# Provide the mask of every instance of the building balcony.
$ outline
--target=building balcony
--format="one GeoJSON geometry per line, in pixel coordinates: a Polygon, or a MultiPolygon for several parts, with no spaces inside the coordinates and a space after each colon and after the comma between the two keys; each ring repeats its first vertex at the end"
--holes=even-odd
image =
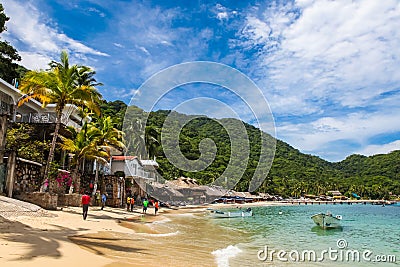
{"type": "MultiPolygon", "coordinates": [[[[17,112],[15,121],[17,122],[32,123],[47,123],[51,124],[56,123],[56,113],[45,112],[43,113],[34,113],[22,114],[18,113],[17,112]]],[[[61,119],[61,123],[67,126],[72,126],[76,128],[81,128],[80,124],[69,118],[63,114],[62,113],[61,119]]]]}

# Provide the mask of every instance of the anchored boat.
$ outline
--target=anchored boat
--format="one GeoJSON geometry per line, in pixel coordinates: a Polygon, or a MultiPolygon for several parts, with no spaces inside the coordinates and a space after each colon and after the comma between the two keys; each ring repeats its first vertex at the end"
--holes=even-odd
{"type": "Polygon", "coordinates": [[[330,212],[326,213],[321,213],[313,215],[311,218],[314,222],[315,224],[319,226],[323,229],[337,228],[341,227],[341,224],[340,223],[342,219],[342,216],[340,215],[333,216],[330,212]]]}
{"type": "Polygon", "coordinates": [[[233,211],[228,211],[214,210],[210,210],[210,215],[215,218],[226,218],[245,217],[249,217],[253,215],[251,208],[249,208],[245,210],[233,211]]]}

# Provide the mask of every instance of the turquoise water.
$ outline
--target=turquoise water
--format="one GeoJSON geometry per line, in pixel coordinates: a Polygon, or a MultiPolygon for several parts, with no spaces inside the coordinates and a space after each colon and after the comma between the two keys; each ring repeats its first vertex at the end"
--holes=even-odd
{"type": "Polygon", "coordinates": [[[130,234],[111,232],[106,236],[102,233],[93,237],[94,244],[99,239],[117,242],[107,246],[103,253],[117,261],[137,266],[165,266],[184,267],[188,266],[205,267],[215,266],[222,267],[265,266],[270,267],[274,266],[285,267],[291,266],[310,267],[334,267],[338,266],[373,267],[385,266],[392,267],[400,267],[400,207],[356,204],[350,205],[302,205],[253,207],[254,216],[241,218],[212,218],[206,211],[197,211],[165,214],[162,220],[146,223],[146,217],[142,217],[143,225],[138,222],[131,223],[138,232],[130,234]],[[323,230],[316,226],[310,217],[314,214],[328,211],[343,217],[341,229],[323,230]],[[131,248],[126,250],[112,250],[112,246],[131,248]],[[384,262],[374,261],[379,255],[384,262]]]}
{"type": "Polygon", "coordinates": [[[210,219],[215,226],[237,231],[243,233],[247,236],[246,241],[233,243],[213,254],[220,257],[219,266],[400,266],[400,207],[356,204],[350,205],[323,205],[305,205],[258,207],[253,208],[254,216],[248,218],[210,219]],[[323,230],[317,227],[310,218],[314,214],[329,211],[334,215],[342,215],[342,229],[323,230]],[[282,251],[280,257],[278,259],[278,251],[282,251]],[[272,249],[277,252],[271,254],[272,249]],[[315,251],[315,258],[312,256],[315,251]]]}

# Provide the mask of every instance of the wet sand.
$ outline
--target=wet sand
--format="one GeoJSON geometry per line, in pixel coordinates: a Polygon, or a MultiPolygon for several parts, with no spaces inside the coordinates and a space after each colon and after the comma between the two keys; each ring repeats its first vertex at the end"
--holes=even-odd
{"type": "MultiPolygon", "coordinates": [[[[31,204],[0,196],[0,266],[28,266],[38,267],[49,266],[81,266],[89,264],[95,266],[127,266],[118,263],[118,259],[108,257],[102,250],[114,251],[123,253],[128,247],[117,244],[116,235],[118,238],[135,234],[134,230],[123,226],[123,222],[135,219],[141,220],[139,209],[132,213],[122,209],[106,207],[104,211],[97,207],[90,207],[87,220],[82,220],[82,207],[65,207],[61,210],[53,211],[47,211],[31,204]],[[97,239],[88,240],[85,235],[98,235],[97,239]],[[30,209],[20,207],[29,205],[34,207],[30,209]],[[71,241],[76,237],[77,243],[71,241]]],[[[148,221],[159,218],[148,214],[148,221]]]]}
{"type": "Polygon", "coordinates": [[[136,218],[132,220],[121,221],[120,225],[132,231],[131,233],[103,232],[70,237],[71,240],[89,251],[102,255],[116,261],[111,266],[181,266],[217,266],[215,258],[212,254],[213,251],[224,248],[230,244],[239,242],[237,240],[245,241],[243,233],[238,233],[231,230],[220,228],[212,224],[212,222],[204,218],[204,211],[187,210],[184,212],[173,212],[167,215],[157,216],[157,220],[152,216],[147,215],[145,218],[136,218]],[[126,249],[115,249],[122,247],[126,249]]]}
{"type": "MultiPolygon", "coordinates": [[[[214,257],[211,252],[224,248],[229,244],[247,241],[244,234],[217,227],[210,221],[203,218],[206,207],[186,207],[176,210],[160,209],[160,214],[154,217],[154,210],[149,207],[148,214],[143,217],[138,208],[132,213],[122,209],[106,207],[104,211],[97,207],[90,207],[87,221],[82,220],[81,207],[66,207],[62,210],[54,211],[42,210],[29,214],[0,210],[0,266],[29,266],[33,267],[54,266],[81,266],[85,265],[110,267],[137,266],[217,266],[214,257]]],[[[216,208],[231,206],[223,204],[211,206],[216,208]]]]}
{"type": "MultiPolygon", "coordinates": [[[[167,219],[165,214],[186,214],[190,210],[167,210],[162,208],[159,215],[155,216],[151,207],[148,214],[143,216],[138,208],[132,213],[123,209],[107,208],[101,211],[99,207],[90,207],[87,221],[82,220],[81,207],[66,207],[62,210],[54,211],[24,212],[15,212],[17,205],[6,211],[0,207],[0,266],[31,266],[35,267],[52,266],[81,266],[85,265],[114,267],[127,266],[180,266],[188,265],[179,262],[184,256],[175,258],[173,254],[180,255],[184,254],[184,248],[170,247],[174,241],[169,228],[164,227],[162,221],[167,219]]],[[[197,266],[214,266],[212,258],[197,266]]]]}

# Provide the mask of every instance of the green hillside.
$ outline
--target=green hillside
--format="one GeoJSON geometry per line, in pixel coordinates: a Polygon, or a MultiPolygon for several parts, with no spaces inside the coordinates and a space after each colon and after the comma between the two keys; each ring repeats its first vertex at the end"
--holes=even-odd
{"type": "MultiPolygon", "coordinates": [[[[338,190],[350,197],[352,191],[366,198],[380,199],[390,197],[390,194],[400,195],[400,150],[384,155],[377,155],[369,157],[358,155],[352,155],[339,163],[332,163],[315,156],[304,154],[282,141],[276,139],[276,150],[272,166],[266,178],[257,191],[280,195],[286,197],[293,196],[297,197],[306,194],[323,194],[330,190],[338,190]]],[[[148,114],[148,122],[146,126],[146,137],[142,136],[141,140],[146,139],[147,148],[151,150],[151,154],[157,156],[157,161],[160,166],[159,173],[166,179],[173,179],[182,176],[194,178],[203,184],[211,183],[224,172],[230,160],[231,146],[228,133],[220,123],[233,124],[239,122],[234,119],[217,120],[204,117],[196,117],[176,113],[174,117],[189,121],[182,129],[179,134],[179,149],[187,159],[196,160],[200,157],[199,145],[201,140],[208,138],[212,139],[216,145],[216,156],[210,165],[202,171],[194,172],[181,170],[169,162],[161,145],[160,136],[163,124],[170,111],[161,110],[147,114],[137,107],[129,107],[124,123],[125,127],[129,126],[133,133],[139,128],[145,126],[137,126],[139,120],[148,114]],[[152,136],[149,131],[153,132],[152,136]]],[[[242,179],[234,188],[240,191],[248,191],[249,183],[259,160],[261,135],[272,144],[272,137],[262,132],[250,124],[244,124],[246,129],[250,146],[250,157],[242,179]]],[[[127,141],[128,153],[137,155],[141,153],[137,150],[140,145],[137,140],[130,136],[127,141]]],[[[203,162],[198,161],[200,170],[203,162]]],[[[211,150],[202,153],[211,153],[211,150]]],[[[142,158],[146,156],[142,153],[142,158]]],[[[118,106],[120,111],[120,102],[118,106]]],[[[165,136],[169,134],[164,132],[165,136]]]]}

